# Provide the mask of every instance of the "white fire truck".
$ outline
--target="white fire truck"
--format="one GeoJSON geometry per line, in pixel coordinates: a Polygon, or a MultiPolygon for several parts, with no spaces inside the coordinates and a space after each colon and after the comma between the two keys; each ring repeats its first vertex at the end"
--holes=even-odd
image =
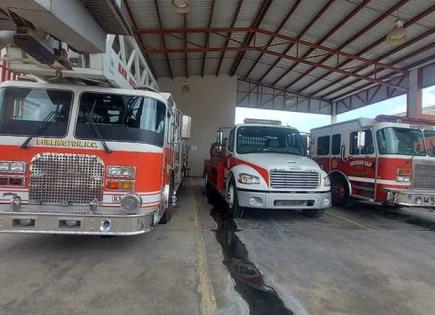
{"type": "Polygon", "coordinates": [[[351,197],[373,202],[394,206],[435,207],[435,130],[433,122],[402,117],[381,115],[373,119],[361,118],[311,130],[312,144],[312,156],[329,175],[331,182],[333,204],[341,206],[346,204],[351,197]]]}
{"type": "Polygon", "coordinates": [[[175,202],[177,189],[181,184],[187,165],[187,152],[184,140],[190,137],[190,118],[179,112],[170,94],[157,92],[158,87],[136,43],[130,36],[107,35],[105,53],[93,54],[79,54],[69,49],[65,43],[58,42],[62,52],[51,59],[50,41],[28,27],[17,31],[7,46],[3,59],[7,61],[10,70],[29,75],[22,76],[22,80],[0,83],[0,232],[111,235],[133,235],[147,232],[158,223],[167,223],[171,218],[171,208],[175,202]],[[23,46],[23,40],[32,44],[23,46]]]}
{"type": "Polygon", "coordinates": [[[224,141],[224,128],[217,131],[217,139],[210,149],[210,159],[205,162],[205,171],[206,185],[209,192],[217,191],[226,199],[231,214],[235,217],[241,217],[247,208],[268,209],[301,209],[306,215],[319,218],[330,205],[330,184],[327,175],[314,161],[307,157],[307,153],[302,136],[295,128],[282,126],[280,122],[250,119],[246,119],[244,124],[237,125],[229,130],[228,139],[224,141]]]}

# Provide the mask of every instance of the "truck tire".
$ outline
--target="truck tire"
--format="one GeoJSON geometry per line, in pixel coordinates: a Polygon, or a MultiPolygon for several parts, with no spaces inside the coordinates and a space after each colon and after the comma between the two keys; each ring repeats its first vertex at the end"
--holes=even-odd
{"type": "Polygon", "coordinates": [[[163,215],[160,219],[159,224],[166,224],[171,221],[172,215],[172,200],[174,192],[174,181],[172,177],[171,179],[171,184],[170,184],[168,200],[169,200],[167,209],[165,209],[165,211],[163,215]]]}
{"type": "Polygon", "coordinates": [[[344,176],[336,175],[331,178],[331,189],[332,205],[335,206],[341,206],[339,207],[345,206],[349,203],[350,199],[350,194],[348,185],[347,181],[342,177],[344,176]]]}
{"type": "Polygon", "coordinates": [[[227,192],[227,203],[229,212],[232,216],[234,218],[239,218],[243,217],[245,212],[243,208],[239,206],[237,195],[236,187],[233,179],[232,179],[228,187],[227,192]]]}
{"type": "Polygon", "coordinates": [[[326,209],[304,209],[303,211],[304,215],[305,215],[312,218],[318,218],[322,216],[324,214],[325,210],[326,209]]]}
{"type": "Polygon", "coordinates": [[[208,178],[208,174],[206,171],[204,177],[205,192],[207,196],[211,193],[212,188],[208,178]]]}

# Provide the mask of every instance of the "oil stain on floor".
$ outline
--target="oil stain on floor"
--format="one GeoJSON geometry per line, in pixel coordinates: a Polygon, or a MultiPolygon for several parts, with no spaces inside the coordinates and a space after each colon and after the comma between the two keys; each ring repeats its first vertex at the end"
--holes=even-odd
{"type": "Polygon", "coordinates": [[[216,204],[210,213],[217,225],[216,233],[216,237],[223,249],[224,259],[223,263],[228,269],[236,284],[235,289],[249,305],[251,315],[293,315],[294,313],[286,307],[274,288],[264,284],[263,276],[258,268],[249,259],[248,251],[236,234],[237,226],[232,217],[225,211],[225,206],[216,204]]]}

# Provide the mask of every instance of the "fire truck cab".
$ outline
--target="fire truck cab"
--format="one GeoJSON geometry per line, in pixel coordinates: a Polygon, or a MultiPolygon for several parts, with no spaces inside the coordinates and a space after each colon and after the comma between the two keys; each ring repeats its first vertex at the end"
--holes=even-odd
{"type": "Polygon", "coordinates": [[[225,198],[231,213],[235,218],[243,215],[245,210],[249,208],[266,209],[302,209],[307,216],[317,217],[321,216],[326,208],[330,206],[330,184],[326,174],[314,161],[307,157],[307,151],[300,133],[295,128],[281,126],[280,122],[248,119],[243,123],[230,128],[218,130],[216,142],[212,144],[210,151],[210,159],[205,162],[205,171],[206,185],[209,192],[217,191],[225,198]],[[224,140],[224,131],[228,132],[228,138],[224,140]]]}
{"type": "Polygon", "coordinates": [[[159,222],[166,223],[171,219],[171,206],[175,201],[175,195],[184,173],[186,152],[182,140],[189,136],[189,132],[182,134],[182,122],[186,120],[168,94],[142,90],[124,89],[66,84],[37,83],[24,81],[10,81],[0,84],[0,232],[113,235],[133,235],[146,232],[159,222]]]}
{"type": "Polygon", "coordinates": [[[341,206],[347,203],[351,197],[373,202],[396,206],[435,207],[435,130],[433,122],[394,116],[386,116],[382,115],[372,119],[362,118],[318,128],[311,130],[312,143],[311,150],[313,159],[329,174],[333,204],[341,206]]]}

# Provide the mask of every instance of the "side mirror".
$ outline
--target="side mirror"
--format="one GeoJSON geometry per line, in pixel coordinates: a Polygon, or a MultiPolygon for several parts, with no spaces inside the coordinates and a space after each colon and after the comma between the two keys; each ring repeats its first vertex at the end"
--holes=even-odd
{"type": "Polygon", "coordinates": [[[190,139],[191,135],[191,117],[186,115],[182,115],[181,124],[181,138],[186,139],[190,139]]]}
{"type": "Polygon", "coordinates": [[[219,154],[220,153],[223,151],[223,138],[224,136],[222,128],[217,131],[216,140],[216,150],[219,154]]]}
{"type": "Polygon", "coordinates": [[[360,150],[365,147],[366,141],[366,135],[365,131],[359,131],[357,135],[357,146],[359,150],[360,150]]]}

